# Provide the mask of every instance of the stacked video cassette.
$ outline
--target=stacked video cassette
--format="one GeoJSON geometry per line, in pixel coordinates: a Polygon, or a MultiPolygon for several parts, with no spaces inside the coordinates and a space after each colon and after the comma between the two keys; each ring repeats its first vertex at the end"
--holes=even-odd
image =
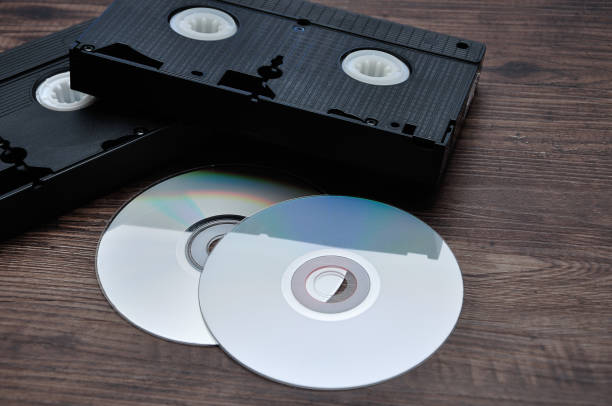
{"type": "Polygon", "coordinates": [[[128,89],[161,111],[184,117],[203,115],[210,126],[229,128],[256,138],[262,144],[290,147],[294,151],[311,153],[314,157],[344,164],[356,164],[365,170],[397,178],[402,188],[414,184],[437,185],[471,103],[485,50],[484,44],[368,17],[299,0],[254,0],[208,1],[196,8],[190,0],[151,0],[143,8],[141,0],[116,0],[107,11],[80,36],[71,52],[72,82],[75,89],[110,99],[128,89]]]}

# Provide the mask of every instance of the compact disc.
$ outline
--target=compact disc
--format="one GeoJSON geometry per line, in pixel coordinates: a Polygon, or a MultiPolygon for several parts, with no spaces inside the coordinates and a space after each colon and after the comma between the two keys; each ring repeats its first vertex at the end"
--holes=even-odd
{"type": "Polygon", "coordinates": [[[264,170],[253,168],[227,168],[220,167],[191,171],[165,180],[147,189],[124,206],[115,216],[100,239],[97,255],[97,275],[104,294],[115,309],[130,322],[153,335],[183,343],[202,345],[216,345],[204,323],[198,305],[198,281],[207,258],[221,238],[241,220],[266,207],[285,200],[318,193],[313,187],[292,178],[271,174],[264,170]]]}
{"type": "Polygon", "coordinates": [[[223,238],[207,261],[199,286],[200,307],[207,325],[223,350],[247,368],[270,379],[294,386],[318,389],[347,389],[374,384],[396,376],[420,364],[440,347],[455,326],[462,306],[463,287],[460,269],[449,247],[435,231],[412,215],[382,203],[357,198],[323,195],[295,199],[276,204],[244,220],[223,238]]]}

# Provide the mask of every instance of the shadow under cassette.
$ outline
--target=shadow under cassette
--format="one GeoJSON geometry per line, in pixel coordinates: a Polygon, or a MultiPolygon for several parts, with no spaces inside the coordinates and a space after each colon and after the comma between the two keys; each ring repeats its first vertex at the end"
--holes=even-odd
{"type": "Polygon", "coordinates": [[[252,167],[210,167],[180,174],[165,180],[147,189],[128,203],[117,213],[100,240],[96,262],[98,279],[106,298],[121,315],[136,326],[158,337],[182,343],[198,345],[217,345],[202,320],[198,304],[198,281],[207,258],[224,235],[243,219],[271,205],[285,200],[319,193],[315,188],[292,177],[271,173],[264,169],[252,167]]]}

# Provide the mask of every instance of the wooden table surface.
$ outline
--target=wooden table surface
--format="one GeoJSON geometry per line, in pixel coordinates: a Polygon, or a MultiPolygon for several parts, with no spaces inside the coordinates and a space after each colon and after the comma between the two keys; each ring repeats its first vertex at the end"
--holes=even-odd
{"type": "MultiPolygon", "coordinates": [[[[218,350],[176,344],[157,339],[131,326],[110,308],[98,286],[93,265],[98,237],[115,211],[150,179],[142,179],[26,233],[0,243],[0,404],[88,405],[93,404],[130,405],[200,404],[221,405],[367,405],[415,404],[420,405],[612,405],[612,137],[612,3],[608,1],[485,1],[319,0],[328,5],[485,42],[488,47],[479,92],[434,205],[414,213],[435,228],[451,246],[463,271],[465,290],[463,310],[457,326],[447,343],[423,365],[386,383],[359,390],[328,392],[295,389],[268,381],[245,370],[218,350]]],[[[0,5],[0,51],[99,15],[111,0],[1,0],[0,5]]]]}

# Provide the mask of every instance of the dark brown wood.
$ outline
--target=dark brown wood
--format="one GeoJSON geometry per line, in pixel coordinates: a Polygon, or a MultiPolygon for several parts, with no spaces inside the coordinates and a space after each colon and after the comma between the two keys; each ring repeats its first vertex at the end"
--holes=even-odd
{"type": "MultiPolygon", "coordinates": [[[[435,205],[416,214],[434,227],[450,244],[464,272],[465,302],[458,326],[446,344],[426,363],[401,377],[373,387],[353,391],[321,392],[295,389],[269,382],[243,369],[216,348],[200,348],[164,342],[132,327],[112,310],[99,290],[94,269],[96,243],[106,223],[123,202],[152,179],[143,179],[35,229],[0,244],[0,403],[14,405],[38,404],[61,405],[161,405],[165,404],[258,405],[380,405],[403,404],[434,405],[603,405],[612,403],[612,149],[610,129],[612,118],[612,4],[608,1],[484,1],[320,0],[321,3],[486,42],[488,49],[479,92],[435,205]]],[[[111,0],[74,0],[32,1],[3,0],[0,4],[0,50],[4,50],[100,14],[111,0]]]]}

